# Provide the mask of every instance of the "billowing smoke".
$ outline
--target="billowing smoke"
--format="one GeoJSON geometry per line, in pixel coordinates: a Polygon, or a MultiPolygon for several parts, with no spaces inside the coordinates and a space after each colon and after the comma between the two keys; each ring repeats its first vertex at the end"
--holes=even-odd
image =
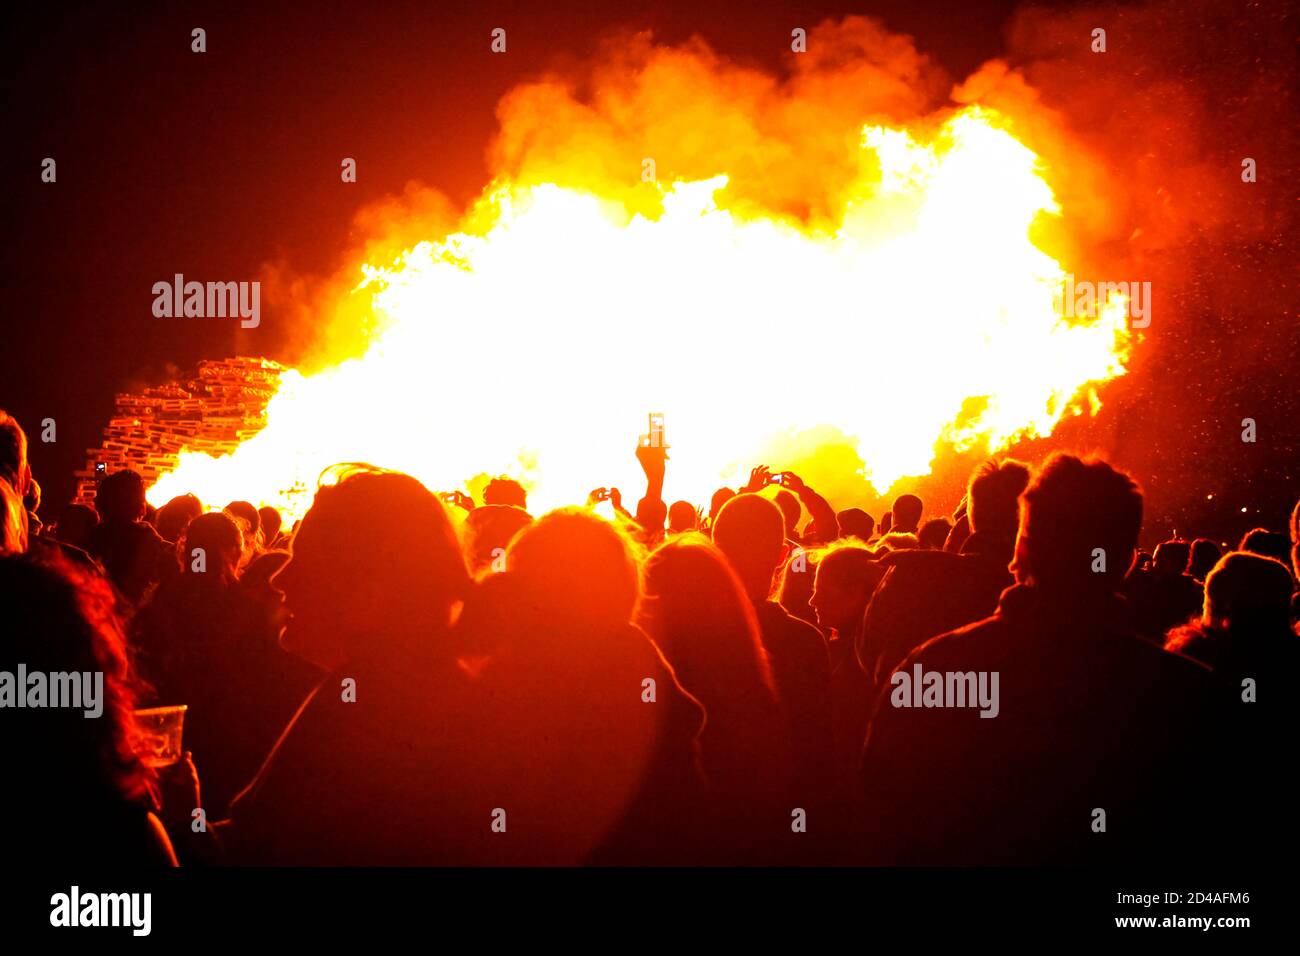
{"type": "MultiPolygon", "coordinates": [[[[688,472],[732,481],[763,454],[775,468],[797,468],[841,501],[874,502],[895,477],[936,475],[897,483],[952,499],[971,461],[999,445],[1029,456],[1061,442],[1126,456],[1128,436],[1152,427],[1141,418],[1152,367],[1200,352],[1188,311],[1206,311],[1206,296],[1245,296],[1252,285],[1249,269],[1220,268],[1211,284],[1202,276],[1205,260],[1279,236],[1281,212],[1241,178],[1243,158],[1255,158],[1262,176],[1278,176],[1289,160],[1294,130],[1271,115],[1291,115],[1287,77],[1230,74],[1240,55],[1213,56],[1232,42],[1231,15],[1202,3],[1203,37],[1189,37],[1186,16],[1168,30],[1171,5],[1023,11],[1010,25],[1006,55],[956,82],[912,40],[862,16],[822,23],[809,31],[806,53],[790,53],[778,72],[727,61],[701,40],[667,48],[644,34],[613,36],[592,57],[517,87],[497,107],[501,130],[488,151],[493,178],[480,202],[460,216],[438,192],[419,186],[358,216],[360,244],[334,279],[318,285],[279,271],[274,277],[286,303],[300,314],[305,370],[329,368],[389,336],[384,353],[431,345],[430,376],[477,362],[478,372],[423,391],[434,408],[412,401],[398,411],[415,434],[438,433],[441,411],[458,394],[460,424],[442,432],[503,443],[480,464],[445,462],[426,480],[456,483],[482,469],[530,468],[537,450],[515,440],[550,380],[589,373],[594,363],[654,370],[652,375],[594,376],[591,402],[610,404],[607,390],[620,381],[666,385],[590,421],[575,416],[571,427],[626,427],[627,435],[591,435],[613,447],[581,458],[617,478],[642,410],[663,411],[673,384],[720,376],[731,344],[761,334],[770,347],[750,391],[718,396],[737,420],[760,407],[772,428],[742,427],[746,442],[688,472]],[[1024,157],[1015,151],[958,181],[973,195],[969,219],[952,218],[938,241],[925,200],[891,198],[882,187],[893,176],[930,189],[929,168],[886,152],[907,148],[888,136],[863,149],[864,126],[904,132],[922,146],[951,140],[952,120],[975,106],[1024,148],[1056,201],[1028,217],[1033,246],[1082,280],[1152,282],[1152,323],[1137,339],[1114,346],[1137,373],[1100,388],[1100,417],[1069,414],[1047,440],[1072,397],[1077,411],[1099,404],[1096,392],[1075,389],[1119,372],[1101,360],[1062,380],[1068,391],[1015,397],[1049,407],[997,425],[988,375],[971,374],[966,401],[953,406],[945,390],[978,363],[995,363],[998,380],[1032,376],[1060,347],[1035,341],[1030,322],[1000,327],[1002,307],[982,299],[972,262],[1014,286],[985,255],[1002,236],[1001,208],[1018,202],[1001,172],[1024,157]],[[648,274],[643,286],[611,291],[597,269],[630,277],[584,246],[557,230],[552,251],[521,227],[501,233],[525,197],[554,188],[592,196],[622,225],[699,215],[767,229],[786,262],[819,240],[829,243],[829,260],[845,255],[844,235],[877,249],[890,228],[925,235],[934,247],[913,301],[894,290],[870,308],[889,271],[862,274],[860,312],[828,315],[816,283],[837,281],[810,264],[777,277],[811,285],[807,296],[783,299],[784,316],[745,296],[737,259],[715,249],[723,295],[669,307],[675,274],[648,274]],[[447,266],[468,265],[507,284],[511,269],[537,283],[533,291],[485,309],[486,284],[466,290],[441,278],[447,266]],[[545,276],[507,257],[498,263],[475,241],[486,236],[546,263],[545,276]],[[884,468],[872,430],[894,428],[909,448],[884,468]],[[578,337],[604,334],[608,350],[581,351],[582,368],[556,360],[578,337]],[[968,321],[987,321],[996,349],[983,356],[970,349],[968,321]],[[764,387],[801,398],[797,415],[756,394],[764,387]],[[720,178],[715,186],[685,202],[672,185],[720,178]],[[411,322],[435,325],[434,335],[393,332],[411,322]],[[908,415],[937,395],[948,401],[916,418],[908,415]],[[527,318],[517,314],[542,296],[550,305],[527,318]],[[653,300],[662,322],[628,304],[653,300]],[[1096,28],[1105,29],[1106,52],[1093,52],[1096,28]],[[936,300],[931,290],[955,283],[958,293],[936,300]],[[962,288],[968,288],[975,316],[963,315],[962,288]],[[362,288],[360,261],[378,268],[362,288]],[[484,413],[494,400],[512,412],[484,413]]],[[[670,419],[670,436],[717,434],[727,419],[714,408],[695,425],[670,419]]],[[[663,241],[638,246],[649,271],[672,260],[663,241]]],[[[1035,287],[1050,283],[1053,272],[1022,249],[1035,287]]],[[[359,428],[385,414],[380,407],[361,410],[359,428]]],[[[703,500],[712,488],[691,486],[680,495],[703,500]]],[[[1135,469],[1150,464],[1148,452],[1129,456],[1135,469]]],[[[1250,362],[1239,350],[1220,362],[1250,362]]],[[[225,497],[257,497],[246,487],[225,497]]]]}

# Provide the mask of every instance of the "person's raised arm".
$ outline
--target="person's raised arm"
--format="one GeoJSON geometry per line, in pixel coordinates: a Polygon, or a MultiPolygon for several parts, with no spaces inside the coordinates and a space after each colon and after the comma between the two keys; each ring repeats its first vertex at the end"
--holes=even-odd
{"type": "Polygon", "coordinates": [[[646,476],[647,486],[645,498],[649,501],[662,502],[662,493],[668,455],[666,446],[656,446],[649,443],[648,439],[643,437],[636,450],[636,456],[646,476]]]}
{"type": "Polygon", "coordinates": [[[600,502],[609,501],[617,517],[621,518],[635,525],[636,521],[632,515],[627,512],[622,503],[621,493],[617,487],[601,487],[591,491],[587,498],[586,507],[593,508],[600,502]]]}
{"type": "Polygon", "coordinates": [[[792,472],[785,472],[782,484],[796,494],[809,513],[811,519],[802,536],[810,542],[828,543],[838,538],[838,523],[835,511],[823,497],[792,472]]]}
{"type": "Polygon", "coordinates": [[[758,465],[751,470],[751,474],[748,483],[737,492],[741,494],[748,493],[758,493],[764,487],[771,482],[771,475],[767,465],[758,465]]]}
{"type": "Polygon", "coordinates": [[[636,526],[637,523],[634,517],[625,508],[622,503],[621,492],[615,487],[608,490],[608,498],[615,512],[625,520],[636,526]]]}

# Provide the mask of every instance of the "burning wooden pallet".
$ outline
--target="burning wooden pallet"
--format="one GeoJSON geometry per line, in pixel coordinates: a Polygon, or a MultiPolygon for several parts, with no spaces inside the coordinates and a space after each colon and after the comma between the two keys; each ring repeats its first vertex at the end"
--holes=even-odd
{"type": "Polygon", "coordinates": [[[284,366],[265,358],[237,357],[223,360],[200,362],[195,378],[147,388],[142,393],[121,393],[115,399],[115,415],[107,422],[101,447],[87,449],[87,467],[77,472],[77,503],[92,504],[102,476],[128,467],[140,473],[148,486],[177,467],[181,451],[193,451],[216,455],[228,454],[266,425],[266,407],[278,389],[284,366]]]}

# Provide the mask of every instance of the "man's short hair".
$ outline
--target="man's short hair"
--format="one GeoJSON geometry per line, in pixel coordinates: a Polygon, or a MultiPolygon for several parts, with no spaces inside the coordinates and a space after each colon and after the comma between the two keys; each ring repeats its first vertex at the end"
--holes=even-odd
{"type": "Polygon", "coordinates": [[[1286,563],[1289,559],[1290,543],[1287,535],[1280,532],[1274,532],[1264,528],[1255,528],[1244,535],[1239,546],[1238,551],[1257,554],[1272,558],[1286,563]]]}
{"type": "Polygon", "coordinates": [[[1133,478],[1100,460],[1083,460],[1070,454],[1055,453],[1022,497],[1021,550],[1030,576],[1039,585],[1095,588],[1107,592],[1117,592],[1130,565],[1141,527],[1144,496],[1133,478]]]}
{"type": "Polygon", "coordinates": [[[527,508],[526,491],[518,481],[502,476],[491,480],[484,489],[483,498],[485,504],[510,505],[525,509],[527,508]]]}
{"type": "Polygon", "coordinates": [[[683,500],[672,503],[668,510],[668,517],[670,529],[676,531],[686,531],[693,530],[697,527],[698,516],[695,508],[691,503],[683,500]]]}
{"type": "Polygon", "coordinates": [[[946,517],[936,517],[925,521],[917,533],[918,542],[922,548],[932,550],[943,550],[946,540],[952,528],[952,524],[946,517]]]}
{"type": "Polygon", "coordinates": [[[1019,512],[1018,500],[1030,481],[1030,469],[1025,463],[1010,458],[1002,460],[989,459],[974,471],[968,485],[968,516],[972,532],[984,532],[1014,537],[1018,528],[1019,512]]]}
{"type": "Polygon", "coordinates": [[[918,527],[923,508],[922,500],[914,494],[903,494],[896,498],[891,509],[892,521],[892,530],[905,532],[914,531],[918,527]]]}
{"type": "Polygon", "coordinates": [[[117,520],[136,520],[143,514],[147,504],[145,496],[146,488],[143,477],[139,473],[129,469],[125,469],[113,473],[102,479],[96,494],[95,505],[102,518],[110,521],[117,520]]]}
{"type": "Polygon", "coordinates": [[[1206,538],[1197,538],[1191,545],[1187,572],[1198,580],[1202,582],[1223,555],[1223,549],[1215,542],[1206,538]]]}
{"type": "Polygon", "coordinates": [[[657,533],[662,531],[668,514],[668,506],[659,498],[642,497],[637,503],[635,515],[636,522],[646,532],[657,533]]]}
{"type": "Polygon", "coordinates": [[[1182,574],[1187,569],[1191,553],[1191,543],[1184,540],[1171,540],[1159,544],[1155,550],[1153,558],[1153,567],[1160,572],[1171,574],[1182,574]]]}

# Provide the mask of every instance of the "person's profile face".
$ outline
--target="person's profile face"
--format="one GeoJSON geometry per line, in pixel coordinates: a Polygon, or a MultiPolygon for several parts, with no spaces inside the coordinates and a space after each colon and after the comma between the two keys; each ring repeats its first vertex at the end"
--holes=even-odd
{"type": "Polygon", "coordinates": [[[328,669],[338,664],[340,642],[338,633],[344,610],[338,606],[342,590],[329,574],[330,564],[309,513],[296,534],[290,559],[270,580],[271,586],[282,594],[285,624],[279,641],[284,649],[328,669]]]}
{"type": "Polygon", "coordinates": [[[1020,584],[1030,584],[1031,578],[1028,557],[1028,543],[1026,535],[1022,529],[1016,539],[1014,548],[1013,557],[1008,569],[1013,576],[1015,581],[1020,584]]]}
{"type": "Polygon", "coordinates": [[[834,581],[834,576],[825,573],[819,569],[815,582],[813,594],[808,603],[815,610],[819,626],[840,631],[850,628],[855,618],[861,616],[860,600],[851,590],[834,581]]]}

